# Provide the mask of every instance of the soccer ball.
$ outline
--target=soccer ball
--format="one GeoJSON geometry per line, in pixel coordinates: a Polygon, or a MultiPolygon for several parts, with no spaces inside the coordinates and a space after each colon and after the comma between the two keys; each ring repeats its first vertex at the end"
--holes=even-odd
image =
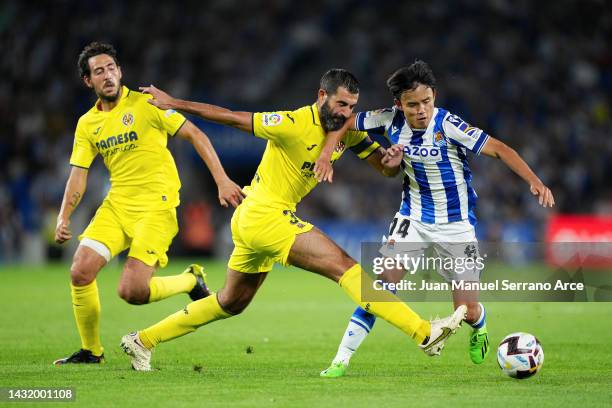
{"type": "Polygon", "coordinates": [[[503,339],[498,347],[497,356],[498,364],[504,373],[513,378],[522,379],[530,377],[537,373],[542,367],[544,360],[544,355],[543,350],[539,341],[536,337],[528,333],[519,332],[510,334],[503,339]]]}

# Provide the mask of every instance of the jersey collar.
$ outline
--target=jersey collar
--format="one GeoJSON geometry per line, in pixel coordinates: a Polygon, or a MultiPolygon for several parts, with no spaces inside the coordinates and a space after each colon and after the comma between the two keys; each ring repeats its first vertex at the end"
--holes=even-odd
{"type": "Polygon", "coordinates": [[[317,104],[315,103],[310,106],[310,107],[312,115],[313,124],[317,126],[321,126],[320,121],[317,104]]]}

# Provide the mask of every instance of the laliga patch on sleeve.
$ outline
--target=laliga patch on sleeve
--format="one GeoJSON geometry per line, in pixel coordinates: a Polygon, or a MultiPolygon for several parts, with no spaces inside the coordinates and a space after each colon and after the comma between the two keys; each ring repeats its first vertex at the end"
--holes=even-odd
{"type": "Polygon", "coordinates": [[[445,120],[452,124],[456,127],[461,131],[465,133],[468,128],[471,128],[470,125],[458,116],[453,114],[449,114],[445,120]]]}
{"type": "Polygon", "coordinates": [[[167,110],[166,110],[164,115],[166,118],[170,116],[175,113],[177,112],[173,109],[169,109],[167,110]]]}
{"type": "Polygon", "coordinates": [[[279,125],[282,121],[282,117],[280,114],[276,113],[270,113],[268,114],[264,114],[262,117],[262,122],[263,126],[275,126],[279,125]]]}
{"type": "Polygon", "coordinates": [[[477,140],[479,139],[480,135],[482,132],[482,130],[478,128],[470,126],[468,126],[464,131],[464,133],[471,137],[472,139],[477,140]]]}
{"type": "Polygon", "coordinates": [[[374,116],[379,115],[385,112],[389,112],[392,111],[391,109],[387,108],[382,108],[384,109],[379,109],[371,111],[367,111],[365,115],[367,116],[365,117],[370,117],[374,116]]]}

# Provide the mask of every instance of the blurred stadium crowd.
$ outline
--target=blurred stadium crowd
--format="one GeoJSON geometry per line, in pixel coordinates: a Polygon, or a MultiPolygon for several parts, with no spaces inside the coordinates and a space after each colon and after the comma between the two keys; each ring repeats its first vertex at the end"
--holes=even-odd
{"type": "MultiPolygon", "coordinates": [[[[390,72],[419,58],[431,63],[439,83],[437,106],[445,107],[514,147],[553,190],[560,213],[612,213],[612,110],[612,11],[605,1],[557,1],[552,8],[545,2],[521,0],[399,2],[366,0],[292,1],[212,0],[207,2],[157,2],[107,1],[5,1],[0,4],[1,83],[0,98],[0,263],[60,254],[51,241],[69,167],[68,162],[77,118],[92,106],[95,97],[77,78],[76,59],[83,46],[94,39],[112,42],[118,50],[126,85],[132,88],[151,83],[176,95],[242,110],[292,109],[314,102],[321,74],[330,67],[344,67],[355,73],[362,84],[358,110],[386,107],[393,103],[384,83],[390,72]]],[[[335,183],[318,188],[297,211],[300,216],[311,221],[338,218],[354,224],[370,222],[385,226],[400,205],[401,180],[386,180],[353,158],[344,158],[336,166],[335,183]]],[[[530,195],[528,187],[500,163],[485,157],[471,159],[475,187],[480,197],[477,210],[481,238],[493,240],[539,240],[547,214],[530,195]]],[[[232,213],[217,206],[215,186],[189,144],[172,140],[171,145],[183,180],[181,215],[183,234],[175,243],[175,251],[210,250],[214,235],[224,231],[232,213]]],[[[249,182],[265,143],[248,135],[196,121],[211,137],[232,177],[243,185],[249,182]]],[[[108,189],[106,172],[99,159],[90,172],[88,190],[73,222],[75,233],[86,224],[108,189]]]]}

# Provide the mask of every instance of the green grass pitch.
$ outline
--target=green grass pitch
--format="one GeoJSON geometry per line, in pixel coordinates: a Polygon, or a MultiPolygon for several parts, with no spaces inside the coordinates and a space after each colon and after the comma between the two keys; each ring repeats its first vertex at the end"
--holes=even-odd
{"type": "MultiPolygon", "coordinates": [[[[51,406],[218,407],[288,406],[293,407],[334,406],[338,407],[519,406],[609,406],[612,396],[612,303],[488,303],[488,323],[492,344],[496,346],[506,334],[516,331],[532,332],[541,340],[545,354],[544,368],[536,377],[519,381],[504,376],[499,369],[493,352],[482,366],[472,365],[467,354],[468,328],[464,326],[448,344],[441,358],[428,358],[401,332],[380,320],[356,356],[346,377],[334,380],[318,378],[319,371],[326,367],[333,355],[354,306],[345,294],[333,282],[299,270],[276,267],[249,308],[240,316],[206,326],[187,336],[159,346],[154,353],[153,366],[160,370],[149,373],[134,372],[118,346],[120,336],[133,330],[143,328],[180,309],[189,301],[185,294],[150,305],[133,306],[123,303],[116,294],[120,266],[112,264],[98,276],[102,306],[101,330],[107,363],[101,366],[53,367],[51,361],[77,350],[79,343],[70,305],[67,265],[38,267],[0,267],[0,387],[75,387],[76,402],[56,403],[51,406]]],[[[411,306],[425,317],[448,314],[451,309],[450,303],[416,303],[411,306]]],[[[211,287],[218,288],[224,282],[224,263],[206,261],[211,287]]],[[[159,274],[173,274],[181,271],[188,262],[175,259],[159,274]]],[[[0,403],[5,406],[29,406],[25,404],[0,403]]]]}

